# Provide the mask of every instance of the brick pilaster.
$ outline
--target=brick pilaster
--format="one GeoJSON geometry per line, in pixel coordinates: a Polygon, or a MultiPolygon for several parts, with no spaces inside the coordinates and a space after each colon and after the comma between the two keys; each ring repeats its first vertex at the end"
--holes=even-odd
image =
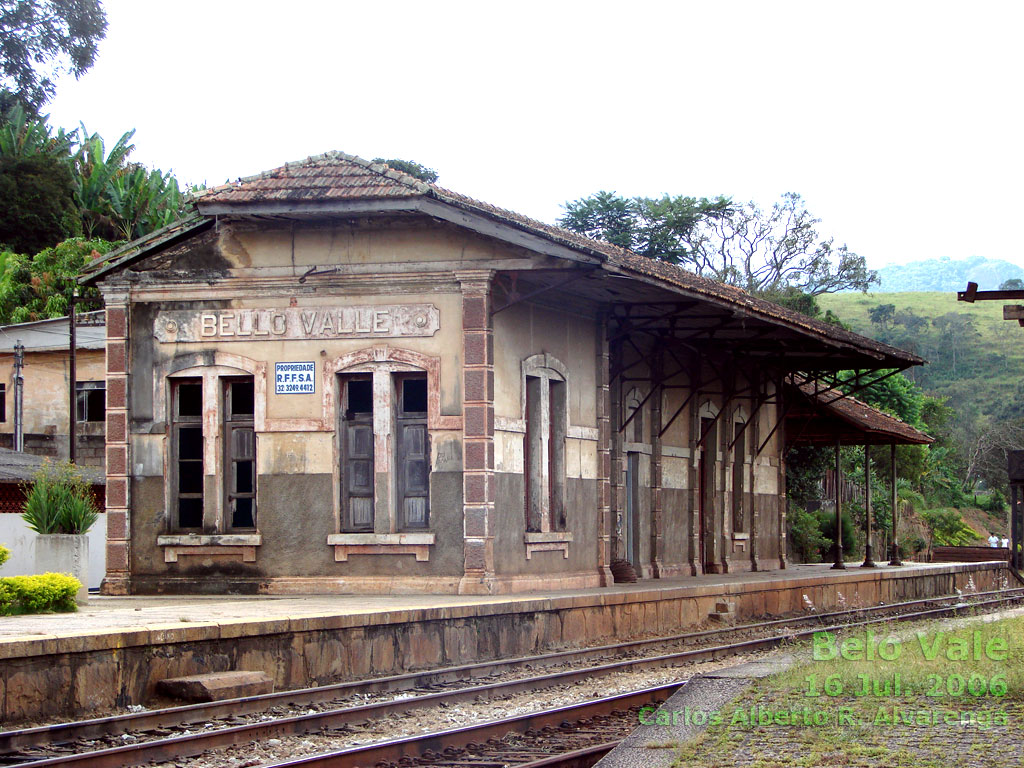
{"type": "Polygon", "coordinates": [[[107,296],[106,321],[106,461],[107,569],[101,592],[111,595],[123,595],[130,593],[130,461],[128,392],[129,350],[129,312],[126,298],[107,296]]]}
{"type": "Polygon", "coordinates": [[[464,575],[459,587],[460,593],[488,594],[495,590],[495,575],[493,545],[495,528],[494,427],[494,369],[493,328],[491,316],[491,289],[492,271],[459,271],[455,275],[462,287],[463,363],[462,377],[463,393],[463,457],[464,575]]]}
{"type": "Polygon", "coordinates": [[[597,384],[596,399],[596,420],[598,431],[597,473],[598,493],[598,510],[597,563],[602,586],[608,586],[615,583],[610,569],[612,536],[611,491],[610,475],[611,471],[611,423],[610,419],[611,403],[609,386],[610,372],[610,361],[607,337],[607,316],[601,315],[596,325],[596,380],[597,384]]]}

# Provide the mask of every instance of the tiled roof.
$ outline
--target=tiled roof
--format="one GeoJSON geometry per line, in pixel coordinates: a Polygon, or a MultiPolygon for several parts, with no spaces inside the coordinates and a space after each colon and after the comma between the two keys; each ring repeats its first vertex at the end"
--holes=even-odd
{"type": "Polygon", "coordinates": [[[909,365],[925,362],[917,356],[750,295],[741,289],[698,276],[678,266],[641,257],[629,251],[430,184],[384,165],[336,151],[285,164],[278,168],[195,193],[194,200],[200,214],[108,254],[102,263],[93,264],[84,280],[91,282],[148,251],[190,232],[212,217],[202,217],[204,208],[215,207],[220,210],[268,204],[323,205],[329,209],[330,203],[387,200],[402,200],[429,199],[490,219],[599,260],[608,270],[661,285],[670,290],[693,295],[821,337],[889,359],[887,363],[909,365]]]}
{"type": "Polygon", "coordinates": [[[373,163],[339,152],[329,152],[242,179],[237,182],[207,189],[196,193],[195,200],[200,203],[239,204],[257,202],[306,202],[377,199],[410,197],[429,193],[432,186],[383,164],[373,163]]]}
{"type": "Polygon", "coordinates": [[[850,396],[845,397],[834,389],[816,391],[813,383],[803,382],[796,385],[799,389],[814,405],[830,415],[834,416],[853,426],[855,430],[875,437],[902,444],[928,444],[935,442],[933,438],[899,419],[850,396]]]}
{"type": "Polygon", "coordinates": [[[306,203],[426,197],[480,214],[598,258],[619,272],[656,279],[675,289],[680,289],[838,341],[914,364],[925,362],[920,357],[753,296],[739,288],[696,275],[678,266],[640,256],[622,248],[500,208],[422,181],[384,165],[340,152],[329,152],[242,179],[235,183],[208,189],[197,194],[196,201],[201,210],[205,204],[238,205],[278,202],[306,203]]]}

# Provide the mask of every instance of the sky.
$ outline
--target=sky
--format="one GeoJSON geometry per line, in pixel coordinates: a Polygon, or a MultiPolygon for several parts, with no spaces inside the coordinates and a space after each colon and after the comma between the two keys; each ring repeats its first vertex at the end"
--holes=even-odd
{"type": "Polygon", "coordinates": [[[605,189],[624,195],[725,195],[769,206],[785,192],[801,193],[824,233],[866,258],[870,268],[941,256],[957,259],[977,255],[1024,264],[1014,222],[1024,207],[1024,157],[1021,146],[1024,4],[1012,2],[799,1],[547,2],[339,2],[235,0],[104,0],[109,26],[95,65],[81,80],[65,77],[48,109],[52,124],[98,132],[110,143],[134,127],[134,161],[173,172],[182,181],[218,184],[329,150],[416,161],[439,171],[442,186],[554,224],[565,203],[605,189]]]}

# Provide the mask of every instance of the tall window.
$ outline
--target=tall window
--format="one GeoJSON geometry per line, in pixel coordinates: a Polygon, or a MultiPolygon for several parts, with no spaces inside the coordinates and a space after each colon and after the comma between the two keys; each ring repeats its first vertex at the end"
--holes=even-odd
{"type": "Polygon", "coordinates": [[[254,529],[256,525],[256,463],[254,421],[255,410],[254,383],[251,376],[237,379],[224,379],[224,424],[226,507],[228,527],[232,529],[254,529]]]}
{"type": "Polygon", "coordinates": [[[0,423],[6,423],[6,383],[0,383],[0,423]]]}
{"type": "Polygon", "coordinates": [[[176,493],[174,509],[176,527],[180,529],[201,529],[203,525],[203,497],[204,473],[202,418],[203,410],[203,387],[201,378],[174,380],[172,394],[173,406],[171,431],[173,450],[175,476],[173,480],[176,493]]]}
{"type": "Polygon", "coordinates": [[[252,376],[207,376],[205,391],[203,377],[176,378],[171,380],[171,424],[172,468],[170,482],[173,497],[169,504],[172,528],[185,531],[214,530],[255,530],[257,522],[256,485],[255,386],[252,376]],[[210,474],[216,476],[212,498],[207,496],[206,438],[213,439],[214,435],[204,435],[203,424],[219,425],[221,454],[220,468],[210,474]]]}
{"type": "Polygon", "coordinates": [[[565,496],[565,450],[567,415],[566,381],[551,375],[542,376],[526,374],[525,381],[526,434],[525,438],[526,498],[526,516],[527,530],[533,532],[566,530],[565,496]]]}
{"type": "Polygon", "coordinates": [[[374,524],[374,475],[373,396],[373,380],[368,374],[341,378],[342,423],[341,427],[342,437],[342,529],[346,531],[372,531],[374,524]]]}
{"type": "Polygon", "coordinates": [[[732,472],[732,505],[733,523],[732,528],[734,532],[745,532],[746,522],[744,504],[744,475],[746,451],[744,426],[744,422],[734,422],[734,446],[732,472]]]}
{"type": "Polygon", "coordinates": [[[425,375],[398,375],[395,382],[398,395],[398,405],[396,422],[398,455],[396,461],[399,472],[399,525],[405,528],[423,528],[427,526],[429,502],[429,461],[427,419],[427,381],[425,375]]]}
{"type": "Polygon", "coordinates": [[[105,381],[77,381],[76,388],[77,422],[102,422],[105,418],[105,381]]]}
{"type": "Polygon", "coordinates": [[[340,436],[341,524],[343,532],[363,532],[420,529],[429,527],[429,481],[430,469],[427,378],[423,373],[379,371],[339,376],[339,392],[341,405],[340,436]],[[391,453],[386,457],[376,457],[375,424],[389,424],[394,439],[385,443],[391,453]],[[388,488],[380,505],[387,508],[378,508],[377,464],[386,464],[388,488]]]}

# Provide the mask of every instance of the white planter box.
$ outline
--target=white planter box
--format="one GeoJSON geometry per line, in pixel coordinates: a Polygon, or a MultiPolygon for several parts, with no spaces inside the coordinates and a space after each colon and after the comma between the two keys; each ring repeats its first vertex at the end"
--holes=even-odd
{"type": "Polygon", "coordinates": [[[87,535],[55,534],[39,535],[35,543],[35,573],[40,574],[49,572],[60,573],[68,573],[83,583],[76,596],[76,603],[83,605],[88,601],[88,572],[89,550],[87,535]]]}

